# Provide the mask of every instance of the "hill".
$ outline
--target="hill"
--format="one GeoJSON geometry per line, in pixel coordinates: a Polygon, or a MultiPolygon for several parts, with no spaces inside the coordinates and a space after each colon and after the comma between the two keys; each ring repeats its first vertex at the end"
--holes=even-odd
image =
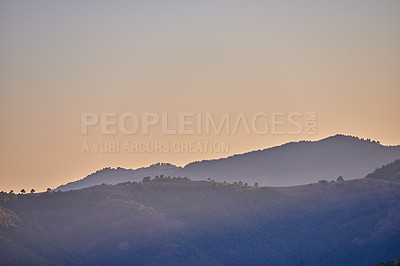
{"type": "Polygon", "coordinates": [[[400,249],[400,184],[389,180],[370,178],[340,182],[323,182],[299,186],[279,188],[250,186],[209,181],[192,181],[186,178],[163,178],[137,183],[127,182],[116,185],[101,185],[79,190],[21,195],[0,194],[0,221],[8,220],[0,226],[0,264],[5,265],[305,265],[373,265],[383,261],[388,261],[398,256],[400,249]]]}
{"type": "Polygon", "coordinates": [[[58,187],[56,190],[60,190],[64,191],[80,189],[102,184],[116,184],[124,182],[133,181],[140,181],[143,177],[148,176],[154,176],[163,174],[168,175],[173,175],[181,168],[174,165],[167,163],[158,163],[150,166],[136,169],[125,169],[120,167],[114,168],[107,167],[90,174],[84,178],[58,187]]]}
{"type": "Polygon", "coordinates": [[[106,168],[77,181],[56,188],[65,191],[83,188],[104,183],[109,184],[115,184],[127,181],[141,181],[143,177],[148,176],[155,177],[156,175],[189,176],[194,180],[205,180],[210,177],[218,181],[225,181],[232,182],[241,180],[250,184],[257,182],[261,185],[272,186],[290,186],[311,183],[323,179],[332,180],[342,175],[346,180],[361,178],[380,166],[400,158],[400,146],[384,146],[375,141],[360,139],[356,137],[340,135],[336,135],[317,141],[303,141],[289,143],[279,146],[214,160],[207,160],[190,163],[183,167],[179,167],[169,164],[156,164],[134,170],[121,168],[113,169],[106,168]]]}
{"type": "Polygon", "coordinates": [[[396,181],[400,181],[400,160],[396,160],[393,162],[385,165],[377,169],[373,172],[367,175],[366,178],[373,178],[391,180],[396,181]]]}

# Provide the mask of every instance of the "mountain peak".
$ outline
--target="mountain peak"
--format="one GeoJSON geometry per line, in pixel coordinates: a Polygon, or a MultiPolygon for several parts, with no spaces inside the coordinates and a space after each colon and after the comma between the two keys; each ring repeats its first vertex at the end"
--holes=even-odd
{"type": "Polygon", "coordinates": [[[330,136],[326,138],[319,140],[319,142],[334,141],[350,141],[367,143],[372,144],[376,144],[381,145],[380,142],[369,138],[366,139],[355,136],[342,134],[335,134],[337,135],[330,136]]]}

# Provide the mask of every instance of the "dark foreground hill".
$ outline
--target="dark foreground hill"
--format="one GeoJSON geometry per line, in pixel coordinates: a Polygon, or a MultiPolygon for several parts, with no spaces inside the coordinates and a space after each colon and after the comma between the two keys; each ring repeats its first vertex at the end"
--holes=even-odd
{"type": "Polygon", "coordinates": [[[400,159],[398,159],[373,171],[373,172],[367,175],[366,178],[384,179],[389,180],[396,181],[400,181],[400,159]]]}
{"type": "Polygon", "coordinates": [[[400,253],[400,183],[392,179],[370,178],[340,182],[324,182],[294,187],[281,188],[265,187],[252,187],[239,184],[235,185],[210,181],[192,181],[185,179],[169,179],[165,178],[138,183],[124,183],[116,185],[102,185],[80,190],[21,195],[0,194],[0,265],[7,265],[309,265],[372,265],[397,258],[400,253]]]}
{"type": "Polygon", "coordinates": [[[208,160],[190,163],[182,168],[169,164],[156,164],[149,167],[140,168],[135,170],[119,168],[115,169],[106,168],[90,175],[83,179],[56,188],[65,191],[84,188],[104,183],[109,184],[115,184],[128,181],[139,181],[146,176],[166,175],[175,176],[188,176],[195,180],[205,180],[210,177],[221,182],[225,181],[232,182],[241,180],[250,184],[257,182],[261,185],[272,186],[291,186],[311,183],[323,179],[332,180],[342,175],[346,180],[362,178],[379,166],[400,158],[400,146],[384,146],[375,141],[360,139],[356,137],[340,135],[336,135],[319,141],[308,141],[294,142],[275,147],[232,156],[231,157],[214,160],[208,160]]]}

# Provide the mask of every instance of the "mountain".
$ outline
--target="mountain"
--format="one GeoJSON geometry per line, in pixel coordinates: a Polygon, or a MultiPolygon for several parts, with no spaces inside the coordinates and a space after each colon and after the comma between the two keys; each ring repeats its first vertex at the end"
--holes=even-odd
{"type": "Polygon", "coordinates": [[[400,158],[400,146],[385,146],[375,141],[361,139],[352,136],[336,135],[317,141],[307,141],[293,142],[270,148],[232,156],[220,159],[199,161],[190,163],[183,167],[179,167],[169,164],[157,164],[135,170],[118,168],[114,169],[107,168],[90,175],[83,179],[56,188],[65,191],[83,188],[104,183],[109,184],[115,184],[128,181],[141,181],[143,177],[160,175],[181,176],[189,176],[194,180],[204,180],[211,178],[220,181],[232,182],[241,180],[250,184],[257,182],[261,185],[272,186],[292,186],[316,182],[323,179],[332,180],[342,175],[346,180],[361,178],[380,166],[400,158]]]}
{"type": "Polygon", "coordinates": [[[204,181],[192,181],[186,178],[173,178],[163,177],[138,183],[127,182],[116,185],[101,185],[79,190],[20,195],[0,192],[0,265],[7,265],[279,265],[372,265],[398,257],[400,246],[400,182],[389,179],[369,178],[338,182],[321,182],[313,184],[289,187],[265,187],[204,181]]]}
{"type": "Polygon", "coordinates": [[[162,174],[169,175],[174,175],[181,168],[171,164],[167,163],[157,163],[159,164],[154,164],[148,167],[139,168],[134,170],[132,169],[126,169],[119,167],[114,169],[109,167],[99,170],[91,174],[80,180],[75,181],[59,187],[55,189],[64,191],[80,189],[102,184],[116,184],[125,182],[130,181],[135,181],[142,180],[143,177],[148,176],[154,176],[162,174]]]}

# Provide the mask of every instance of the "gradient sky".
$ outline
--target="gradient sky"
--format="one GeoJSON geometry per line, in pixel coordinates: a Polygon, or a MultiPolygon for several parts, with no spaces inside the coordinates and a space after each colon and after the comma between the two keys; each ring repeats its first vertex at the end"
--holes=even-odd
{"type": "Polygon", "coordinates": [[[105,166],[134,168],[158,162],[169,162],[182,165],[194,160],[217,158],[303,139],[315,140],[339,133],[375,139],[386,145],[400,145],[400,1],[192,1],[3,1],[0,6],[0,190],[42,190],[75,180],[105,166]],[[163,136],[156,132],[147,136],[102,136],[98,134],[81,135],[81,112],[125,112],[144,113],[211,112],[217,116],[225,112],[250,114],[258,112],[303,112],[318,112],[318,134],[250,136],[241,132],[235,135],[179,136],[163,136]],[[229,141],[229,153],[146,153],[82,154],[81,149],[84,140],[139,141],[173,141],[182,140],[229,141]]]}

